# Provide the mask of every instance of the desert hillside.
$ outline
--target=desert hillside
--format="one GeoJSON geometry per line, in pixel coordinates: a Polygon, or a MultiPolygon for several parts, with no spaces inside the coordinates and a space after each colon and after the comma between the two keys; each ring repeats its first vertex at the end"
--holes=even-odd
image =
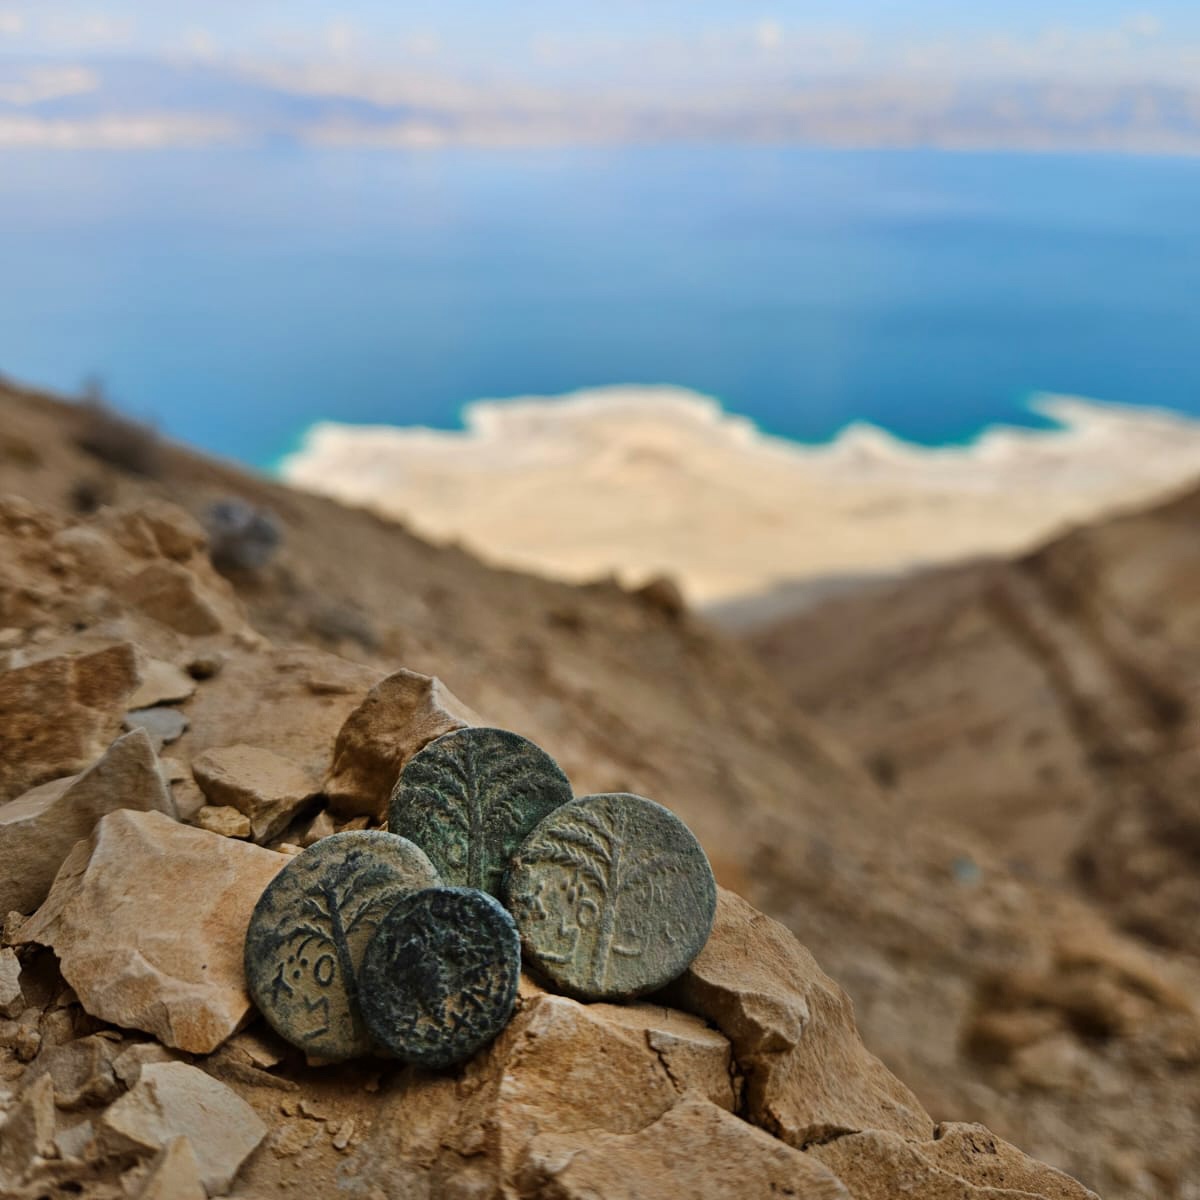
{"type": "MultiPolygon", "coordinates": [[[[37,680],[13,690],[7,735],[38,742],[2,756],[4,801],[92,767],[130,709],[148,707],[177,812],[196,822],[204,753],[239,742],[279,755],[329,790],[334,738],[369,689],[401,668],[441,678],[463,708],[545,745],[580,790],[637,790],[674,808],[700,836],[721,883],[785,924],[850,993],[864,1042],[916,1096],[848,1040],[837,990],[800,959],[790,962],[730,897],[723,945],[750,948],[738,972],[718,962],[660,1020],[701,1022],[668,1031],[688,1063],[684,1091],[709,1088],[708,1107],[694,1112],[671,1100],[593,1126],[622,1155],[652,1154],[629,1137],[663,1119],[681,1147],[760,1136],[818,1161],[804,1195],[893,1196],[900,1162],[925,1173],[925,1196],[1081,1196],[993,1141],[994,1173],[976,1170],[981,1135],[931,1123],[977,1121],[1107,1197],[1191,1197],[1199,1169],[1200,972],[1193,957],[1195,876],[1187,802],[1186,513],[1129,518],[1068,539],[1111,563],[1111,606],[1051,560],[1094,571],[1094,559],[1056,548],[1018,565],[949,573],[880,595],[854,594],[744,647],[690,614],[665,582],[631,592],[608,580],[575,587],[486,566],[455,546],[431,546],[397,525],[141,436],[96,413],[10,386],[0,391],[0,494],[5,495],[0,574],[0,665],[13,673],[56,670],[76,697],[91,695],[82,663],[99,655],[113,694],[79,701],[92,723],[81,746],[63,748],[47,733],[56,712],[37,680]],[[771,1052],[816,1054],[779,1066],[792,1091],[772,1092],[775,1067],[744,1073],[757,1052],[727,1012],[783,986],[790,1027],[771,1052]],[[279,546],[261,566],[213,515],[233,501],[271,526],[279,546]],[[732,1054],[741,1091],[726,1097],[711,1077],[732,1054]],[[819,1064],[826,1073],[813,1105],[798,1102],[819,1064]],[[704,1047],[705,1020],[725,1039],[704,1047]],[[747,1118],[731,1128],[711,1108],[747,1118]],[[759,986],[755,964],[777,971],[759,986]]],[[[221,1054],[219,1076],[274,1125],[239,1195],[265,1195],[349,1153],[370,1195],[369,1160],[385,1141],[344,1076],[296,1072],[274,1051],[243,1042],[221,1054]]],[[[564,1148],[530,1142],[521,1168],[491,1159],[464,1124],[452,1137],[430,1122],[412,1134],[412,1161],[494,1168],[529,1195],[586,1195],[601,1167],[580,1161],[577,1179],[554,1175],[564,1148]]],[[[558,999],[531,996],[514,1039],[538,1037],[538,1021],[560,1030],[564,1054],[598,1057],[648,1014],[557,1011],[558,999]]],[[[42,1030],[54,1012],[79,1010],[47,983],[34,1019],[12,1014],[3,1087],[28,1089],[30,1069],[71,1039],[42,1030]]],[[[112,834],[117,859],[154,841],[141,826],[112,834]]],[[[309,812],[257,853],[279,853],[319,820],[309,812]]],[[[413,1120],[412,1096],[393,1080],[386,1096],[398,1122],[413,1120]]],[[[509,1040],[478,1077],[493,1082],[521,1050],[509,1040]]],[[[26,956],[39,941],[17,919],[6,933],[26,956]]],[[[529,1122],[478,1104],[478,1120],[529,1122]]],[[[444,1115],[449,1098],[430,1082],[430,1105],[444,1115]]],[[[33,930],[55,946],[49,917],[33,930]]],[[[328,821],[371,819],[343,808],[328,821]]]]}

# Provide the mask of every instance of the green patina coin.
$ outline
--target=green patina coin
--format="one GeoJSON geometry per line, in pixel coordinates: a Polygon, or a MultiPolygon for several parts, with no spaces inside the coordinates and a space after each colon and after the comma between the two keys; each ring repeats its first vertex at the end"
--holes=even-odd
{"type": "Polygon", "coordinates": [[[440,887],[413,893],[400,900],[378,927],[366,951],[359,977],[362,1013],[371,1036],[382,1047],[403,1060],[431,1067],[445,1067],[466,1060],[489,1042],[506,1026],[514,1009],[520,973],[520,942],[513,919],[494,898],[477,889],[440,887]]]}
{"type": "Polygon", "coordinates": [[[467,728],[438,737],[410,760],[401,773],[389,805],[389,829],[421,846],[436,866],[444,884],[482,889],[497,897],[501,894],[504,873],[511,857],[534,827],[549,813],[572,800],[571,784],[552,758],[532,742],[513,733],[497,729],[467,728]]]}
{"type": "Polygon", "coordinates": [[[507,880],[507,903],[516,920],[527,960],[560,990],[585,999],[622,999],[644,994],[664,986],[686,969],[707,941],[715,914],[716,888],[710,865],[696,838],[681,820],[663,806],[637,795],[620,793],[586,796],[546,816],[515,854],[507,880]]]}
{"type": "Polygon", "coordinates": [[[274,1029],[282,1036],[315,1057],[339,1060],[370,1052],[373,1048],[360,1014],[356,978],[366,947],[377,926],[406,893],[438,884],[437,871],[422,850],[404,838],[377,831],[349,831],[325,837],[291,860],[268,885],[254,910],[246,935],[244,954],[245,974],[252,999],[274,1029]]]}

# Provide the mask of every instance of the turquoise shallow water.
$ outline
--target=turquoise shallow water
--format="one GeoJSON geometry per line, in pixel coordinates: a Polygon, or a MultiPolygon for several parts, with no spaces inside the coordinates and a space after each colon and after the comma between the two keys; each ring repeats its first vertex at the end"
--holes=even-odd
{"type": "Polygon", "coordinates": [[[817,443],[862,419],[924,444],[962,443],[992,424],[1045,425],[1024,403],[1040,390],[1200,413],[1200,160],[719,147],[408,153],[297,149],[107,153],[5,152],[0,158],[0,370],[18,379],[69,390],[94,371],[122,406],[205,448],[258,465],[273,464],[317,419],[455,427],[463,404],[479,397],[549,395],[606,384],[670,382],[712,395],[775,434],[817,443]]]}

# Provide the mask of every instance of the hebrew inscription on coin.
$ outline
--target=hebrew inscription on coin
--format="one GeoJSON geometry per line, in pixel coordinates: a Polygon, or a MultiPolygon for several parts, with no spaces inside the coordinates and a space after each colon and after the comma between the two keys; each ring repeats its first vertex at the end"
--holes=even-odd
{"type": "Polygon", "coordinates": [[[465,1060],[492,1040],[508,1023],[515,1005],[520,972],[520,943],[512,918],[493,897],[476,889],[438,887],[405,896],[379,925],[366,951],[359,979],[363,1018],[372,1037],[381,1046],[403,1060],[433,1067],[445,1067],[465,1060]]]}
{"type": "Polygon", "coordinates": [[[421,846],[433,861],[445,885],[478,888],[498,897],[501,893],[503,876],[513,853],[542,818],[573,798],[570,783],[552,758],[532,742],[508,731],[469,727],[439,737],[414,756],[402,771],[389,803],[389,829],[421,846]]]}
{"type": "Polygon", "coordinates": [[[379,923],[407,892],[436,885],[439,877],[426,855],[411,842],[383,831],[349,831],[325,837],[291,860],[267,887],[254,910],[246,936],[244,956],[246,978],[252,998],[275,1031],[313,1056],[337,1060],[371,1052],[372,1046],[359,1011],[356,976],[369,940],[379,923]]]}
{"type": "Polygon", "coordinates": [[[702,949],[710,933],[717,903],[715,883],[708,860],[693,834],[673,813],[657,803],[636,795],[620,793],[584,797],[553,812],[539,824],[514,857],[508,877],[507,902],[519,928],[523,948],[530,963],[562,991],[587,999],[626,999],[658,989],[679,975],[702,949]]]}

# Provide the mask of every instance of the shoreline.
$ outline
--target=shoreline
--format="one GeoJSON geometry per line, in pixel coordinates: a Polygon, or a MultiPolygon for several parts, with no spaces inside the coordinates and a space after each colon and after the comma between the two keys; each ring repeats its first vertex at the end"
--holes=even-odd
{"type": "Polygon", "coordinates": [[[316,422],[276,467],[285,481],[400,518],[423,537],[460,541],[488,562],[576,581],[611,573],[632,584],[661,573],[676,578],[693,604],[720,606],[820,578],[891,573],[983,554],[1016,552],[1068,524],[1153,498],[1200,476],[1200,421],[1164,410],[1043,394],[1030,398],[1029,410],[1052,423],[1044,428],[992,425],[967,443],[932,447],[905,441],[877,426],[853,422],[827,443],[798,443],[761,431],[750,418],[726,412],[715,399],[680,387],[627,385],[546,397],[478,401],[463,408],[461,431],[316,422]]]}

